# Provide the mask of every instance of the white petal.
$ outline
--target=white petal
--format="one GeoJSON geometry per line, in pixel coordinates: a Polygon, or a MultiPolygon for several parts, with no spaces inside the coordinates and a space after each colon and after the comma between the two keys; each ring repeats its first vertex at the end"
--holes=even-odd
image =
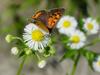
{"type": "Polygon", "coordinates": [[[96,61],[93,62],[93,67],[95,71],[100,72],[100,66],[98,66],[96,61]]]}

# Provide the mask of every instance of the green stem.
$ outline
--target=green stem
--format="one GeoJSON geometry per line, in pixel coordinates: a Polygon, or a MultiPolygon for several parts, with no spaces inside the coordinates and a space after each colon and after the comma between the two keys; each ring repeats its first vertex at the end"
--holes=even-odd
{"type": "Polygon", "coordinates": [[[23,67],[24,66],[24,62],[25,62],[27,56],[25,55],[22,62],[21,63],[16,75],[20,75],[23,67]]]}
{"type": "Polygon", "coordinates": [[[74,63],[71,74],[69,75],[74,75],[76,70],[76,65],[74,63]]]}
{"type": "Polygon", "coordinates": [[[83,47],[83,48],[86,47],[96,44],[98,42],[100,42],[100,38],[97,38],[95,39],[91,42],[83,47]]]}
{"type": "Polygon", "coordinates": [[[35,54],[38,60],[40,61],[41,59],[39,55],[37,55],[39,54],[35,52],[35,54]]]}
{"type": "Polygon", "coordinates": [[[23,43],[25,42],[20,38],[18,37],[14,37],[14,39],[18,39],[19,40],[23,43]]]}
{"type": "Polygon", "coordinates": [[[74,75],[76,70],[77,66],[80,56],[80,54],[78,54],[75,61],[73,65],[72,71],[70,75],[74,75]]]}

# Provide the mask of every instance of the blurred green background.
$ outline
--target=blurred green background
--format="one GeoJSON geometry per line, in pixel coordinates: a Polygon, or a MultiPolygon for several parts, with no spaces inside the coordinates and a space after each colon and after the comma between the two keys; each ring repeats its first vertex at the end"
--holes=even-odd
{"type": "MultiPolygon", "coordinates": [[[[12,46],[15,46],[12,44],[7,44],[4,38],[8,34],[13,34],[18,36],[22,36],[24,26],[28,24],[28,19],[38,10],[43,10],[41,9],[49,10],[49,9],[62,7],[66,9],[65,14],[67,15],[71,15],[76,17],[77,19],[78,20],[83,17],[84,18],[89,16],[95,18],[100,24],[100,0],[0,0],[0,75],[15,75],[17,70],[19,66],[18,66],[20,62],[16,57],[14,57],[10,54],[10,50],[12,46]]],[[[70,60],[66,60],[61,63],[58,62],[58,60],[60,57],[61,50],[62,48],[60,44],[58,42],[58,44],[54,46],[57,47],[57,53],[55,57],[51,57],[48,61],[48,62],[47,66],[43,69],[42,70],[38,68],[36,64],[33,60],[26,64],[25,64],[22,75],[64,75],[67,73],[65,72],[70,72],[72,65],[73,62],[70,60]]],[[[76,75],[100,75],[100,73],[93,72],[88,66],[88,64],[85,58],[81,57],[80,62],[78,66],[78,71],[77,69],[76,75]]],[[[89,48],[97,52],[100,52],[100,42],[93,47],[89,48]]],[[[92,36],[91,39],[95,37],[97,36],[92,36]]]]}

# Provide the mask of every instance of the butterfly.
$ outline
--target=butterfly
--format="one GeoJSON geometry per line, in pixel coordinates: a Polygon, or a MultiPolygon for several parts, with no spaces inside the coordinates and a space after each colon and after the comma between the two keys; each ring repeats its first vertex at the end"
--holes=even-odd
{"type": "Polygon", "coordinates": [[[50,33],[57,23],[59,19],[60,19],[63,14],[65,10],[64,8],[55,8],[57,9],[52,9],[49,11],[41,10],[37,12],[31,17],[33,21],[33,24],[34,22],[37,26],[50,33]]]}

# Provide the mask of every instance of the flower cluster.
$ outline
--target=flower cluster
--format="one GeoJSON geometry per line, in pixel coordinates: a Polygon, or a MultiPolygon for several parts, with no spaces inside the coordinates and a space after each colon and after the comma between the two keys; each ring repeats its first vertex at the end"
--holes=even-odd
{"type": "Polygon", "coordinates": [[[23,43],[19,45],[22,46],[21,50],[18,49],[18,47],[14,47],[11,49],[11,53],[14,55],[19,55],[17,56],[21,57],[25,55],[31,55],[31,54],[37,57],[38,61],[38,67],[41,68],[45,67],[46,63],[46,60],[45,59],[50,56],[55,54],[55,50],[51,45],[51,41],[50,34],[44,30],[40,28],[35,24],[33,23],[29,23],[29,24],[25,26],[23,36],[23,38],[12,36],[14,35],[7,35],[6,38],[5,38],[8,43],[9,43],[16,39],[21,41],[23,43]],[[43,54],[42,55],[42,56],[39,55],[43,54]]]}
{"type": "MultiPolygon", "coordinates": [[[[99,25],[95,19],[89,17],[89,18],[84,18],[80,24],[73,16],[63,16],[58,22],[56,26],[57,29],[61,36],[60,38],[63,39],[64,37],[64,40],[61,40],[61,41],[67,49],[67,51],[66,51],[61,59],[62,60],[68,58],[72,59],[75,63],[77,63],[80,56],[81,55],[85,56],[85,57],[88,61],[89,65],[96,71],[100,72],[100,58],[99,54],[96,53],[88,50],[86,47],[89,46],[93,45],[97,42],[100,41],[100,39],[96,39],[89,43],[87,43],[87,38],[88,36],[93,34],[97,34],[99,30],[99,25]]],[[[9,43],[16,39],[19,40],[17,45],[11,49],[11,53],[14,55],[18,55],[18,57],[35,56],[37,59],[39,69],[40,68],[46,67],[45,66],[47,62],[46,61],[47,57],[51,56],[55,54],[55,48],[53,46],[54,42],[53,38],[56,36],[52,37],[52,34],[46,31],[34,23],[29,23],[29,24],[25,26],[23,35],[22,36],[23,38],[18,37],[10,35],[6,35],[8,36],[5,38],[8,43],[9,43]]],[[[58,34],[57,36],[59,36],[58,34]]],[[[76,65],[78,64],[74,64],[76,65]]]]}
{"type": "Polygon", "coordinates": [[[74,17],[70,16],[63,16],[60,20],[57,25],[58,31],[62,34],[64,34],[69,37],[69,43],[67,43],[67,45],[74,49],[79,49],[84,46],[87,38],[86,39],[87,36],[85,35],[90,34],[96,34],[98,32],[99,28],[99,26],[97,22],[95,22],[97,21],[91,18],[90,17],[83,20],[84,24],[83,22],[83,28],[85,32],[86,30],[86,34],[82,31],[80,30],[76,19],[74,17]]]}
{"type": "MultiPolygon", "coordinates": [[[[100,57],[96,57],[98,54],[91,51],[92,52],[88,52],[88,50],[83,50],[87,48],[84,47],[90,45],[95,44],[95,42],[100,41],[100,40],[96,40],[89,44],[87,44],[87,37],[90,35],[97,34],[99,31],[99,25],[96,20],[90,17],[88,18],[83,19],[82,22],[82,26],[79,24],[78,23],[76,19],[74,17],[70,16],[63,16],[57,24],[56,28],[57,27],[60,34],[64,34],[66,36],[67,40],[64,40],[64,44],[66,44],[68,48],[68,46],[71,47],[67,49],[74,50],[80,50],[79,52],[81,51],[84,56],[85,56],[89,63],[92,68],[96,71],[100,72],[100,57]]],[[[61,60],[66,59],[64,58],[68,58],[67,56],[69,53],[70,57],[71,58],[73,59],[73,55],[74,57],[76,52],[77,53],[78,52],[67,51],[64,55],[61,60]],[[70,55],[71,53],[72,55],[72,56],[70,55]]],[[[77,54],[82,54],[80,53],[79,53],[77,54]]]]}

